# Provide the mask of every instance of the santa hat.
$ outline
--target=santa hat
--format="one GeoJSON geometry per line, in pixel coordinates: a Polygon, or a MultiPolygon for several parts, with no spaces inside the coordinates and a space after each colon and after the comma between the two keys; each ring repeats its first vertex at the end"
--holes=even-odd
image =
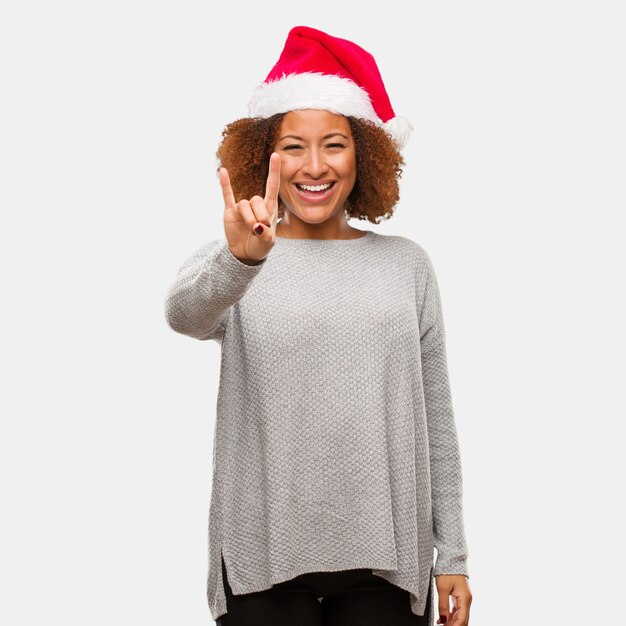
{"type": "Polygon", "coordinates": [[[268,118],[275,114],[300,109],[322,109],[339,114],[373,121],[390,135],[400,149],[405,146],[413,127],[407,118],[395,115],[374,57],[370,53],[351,41],[332,36],[314,28],[303,26],[295,26],[289,32],[284,47],[279,59],[263,82],[257,86],[254,94],[248,105],[249,117],[268,118]]]}

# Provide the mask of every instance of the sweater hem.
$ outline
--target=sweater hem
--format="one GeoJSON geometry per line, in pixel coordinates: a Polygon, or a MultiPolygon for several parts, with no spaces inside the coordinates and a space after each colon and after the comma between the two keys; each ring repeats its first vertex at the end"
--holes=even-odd
{"type": "MultiPolygon", "coordinates": [[[[411,613],[419,617],[425,617],[427,596],[430,591],[431,595],[430,610],[428,616],[428,626],[434,626],[434,615],[433,570],[430,571],[428,587],[425,594],[417,594],[415,589],[411,588],[404,580],[391,580],[384,574],[398,574],[397,563],[388,561],[376,562],[373,566],[371,561],[356,560],[345,563],[341,566],[314,570],[305,567],[292,569],[289,574],[270,579],[271,583],[240,585],[228,580],[233,595],[240,595],[270,590],[275,585],[288,581],[298,576],[310,573],[343,571],[349,569],[370,569],[373,574],[402,589],[410,594],[411,613]]],[[[214,601],[212,616],[215,621],[228,612],[225,597],[225,581],[222,577],[221,582],[222,595],[218,593],[214,601]]],[[[228,572],[223,546],[220,553],[228,572]]]]}
{"type": "Polygon", "coordinates": [[[358,560],[345,563],[338,567],[329,567],[324,569],[312,570],[306,567],[300,568],[293,568],[283,575],[276,577],[270,577],[269,582],[257,584],[252,583],[248,584],[239,584],[229,581],[233,595],[239,595],[267,590],[273,586],[292,579],[298,576],[310,573],[327,572],[336,572],[351,569],[373,569],[389,571],[396,571],[397,563],[392,561],[387,561],[377,562],[373,565],[361,560],[358,560]]]}

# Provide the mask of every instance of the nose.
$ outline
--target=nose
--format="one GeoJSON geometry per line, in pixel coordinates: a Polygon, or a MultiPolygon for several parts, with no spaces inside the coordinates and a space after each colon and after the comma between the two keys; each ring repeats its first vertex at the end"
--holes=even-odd
{"type": "Polygon", "coordinates": [[[306,158],[302,170],[303,174],[307,174],[313,178],[319,178],[327,171],[328,167],[321,152],[318,148],[312,147],[307,150],[306,158]]]}

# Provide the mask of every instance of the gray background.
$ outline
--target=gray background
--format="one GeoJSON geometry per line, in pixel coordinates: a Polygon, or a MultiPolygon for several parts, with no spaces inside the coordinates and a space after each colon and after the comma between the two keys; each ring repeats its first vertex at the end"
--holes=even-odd
{"type": "Polygon", "coordinates": [[[219,368],[219,346],[177,335],[165,325],[164,294],[180,263],[201,244],[223,235],[221,194],[215,174],[215,152],[223,125],[246,114],[246,102],[277,60],[289,28],[302,23],[356,42],[375,55],[397,114],[408,117],[416,128],[404,154],[407,163],[395,217],[380,226],[353,221],[353,226],[410,237],[428,249],[437,271],[444,305],[450,373],[464,470],[464,505],[473,603],[470,624],[519,626],[533,621],[581,624],[613,616],[615,592],[621,593],[624,518],[617,505],[623,500],[624,350],[624,233],[626,142],[624,3],[603,1],[437,2],[365,4],[361,2],[269,3],[111,0],[104,2],[6,2],[0,10],[0,166],[2,309],[2,374],[0,453],[2,482],[1,585],[0,622],[17,626],[36,623],[189,625],[212,623],[206,604],[207,531],[213,425],[219,368]]]}

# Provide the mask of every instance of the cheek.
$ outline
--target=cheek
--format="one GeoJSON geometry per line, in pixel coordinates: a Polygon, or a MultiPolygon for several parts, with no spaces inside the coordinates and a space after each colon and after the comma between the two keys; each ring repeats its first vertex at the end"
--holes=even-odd
{"type": "Polygon", "coordinates": [[[341,169],[342,176],[347,179],[356,179],[356,160],[353,158],[343,160],[339,166],[341,169]]]}
{"type": "Polygon", "coordinates": [[[281,187],[287,189],[289,182],[294,175],[295,171],[293,165],[285,162],[285,160],[281,160],[281,167],[280,173],[281,187]]]}
{"type": "Polygon", "coordinates": [[[288,179],[284,178],[281,178],[281,180],[279,190],[279,195],[288,195],[290,192],[290,185],[288,179]]]}
{"type": "Polygon", "coordinates": [[[348,183],[354,185],[356,178],[357,173],[355,168],[351,166],[346,166],[342,172],[342,178],[348,183]]]}

